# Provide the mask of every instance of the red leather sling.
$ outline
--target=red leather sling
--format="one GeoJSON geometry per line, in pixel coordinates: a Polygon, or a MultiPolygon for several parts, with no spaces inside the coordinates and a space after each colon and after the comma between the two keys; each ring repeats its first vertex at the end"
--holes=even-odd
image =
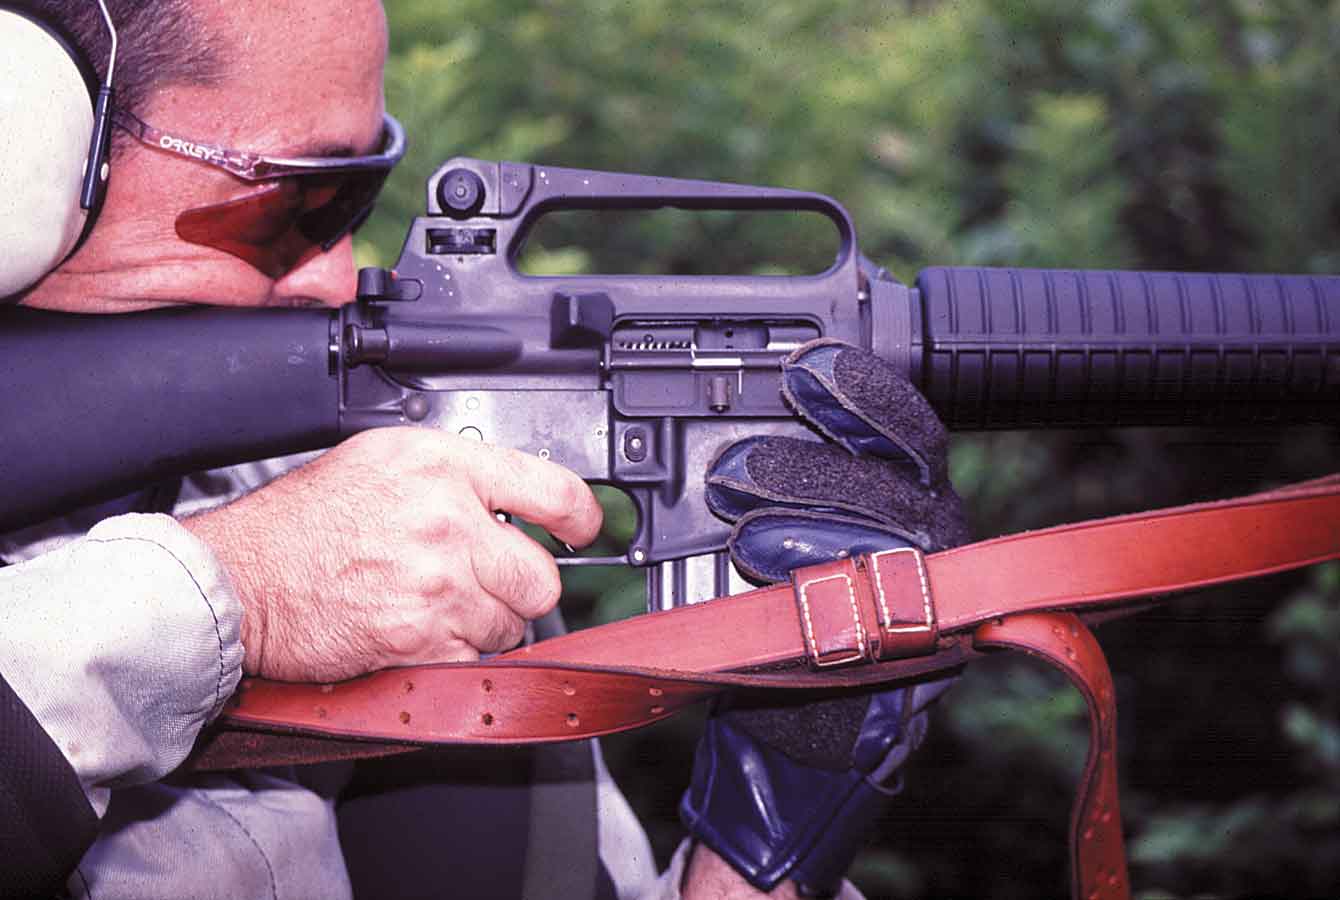
{"type": "Polygon", "coordinates": [[[791,583],[617,622],[528,646],[480,663],[429,665],[385,670],[338,684],[316,685],[245,679],[218,726],[202,738],[191,764],[198,768],[228,768],[387,754],[436,743],[509,744],[586,738],[649,724],[732,686],[795,688],[859,685],[914,679],[958,667],[998,647],[1024,651],[1060,668],[1081,691],[1090,715],[1090,749],[1071,817],[1072,896],[1086,900],[1129,897],[1115,766],[1116,713],[1111,674],[1088,625],[1147,608],[1160,595],[1296,568],[1340,557],[1340,474],[1243,498],[1146,512],[1013,535],[924,556],[913,549],[892,550],[795,571],[791,583]]]}

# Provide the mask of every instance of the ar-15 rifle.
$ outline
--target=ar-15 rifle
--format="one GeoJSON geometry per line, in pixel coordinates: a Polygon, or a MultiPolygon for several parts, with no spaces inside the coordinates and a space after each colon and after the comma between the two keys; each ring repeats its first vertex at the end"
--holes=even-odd
{"type": "Polygon", "coordinates": [[[627,492],[638,508],[639,524],[624,557],[560,559],[564,565],[625,564],[647,568],[649,608],[668,608],[741,588],[724,552],[728,528],[705,507],[701,479],[709,461],[727,442],[760,432],[805,434],[778,395],[779,359],[806,339],[829,336],[872,349],[909,374],[951,428],[1340,421],[1340,278],[931,267],[906,287],[860,255],[850,215],[831,198],[797,191],[457,158],[444,163],[427,182],[428,214],[413,221],[395,270],[365,269],[358,276],[358,302],[341,310],[172,310],[121,316],[79,317],[16,309],[0,318],[0,363],[8,405],[0,452],[0,528],[8,528],[146,483],[211,466],[331,445],[353,432],[382,425],[419,424],[527,450],[627,492]],[[831,268],[813,276],[527,276],[515,267],[521,245],[537,218],[556,209],[658,209],[811,211],[833,222],[840,246],[831,268]]]}

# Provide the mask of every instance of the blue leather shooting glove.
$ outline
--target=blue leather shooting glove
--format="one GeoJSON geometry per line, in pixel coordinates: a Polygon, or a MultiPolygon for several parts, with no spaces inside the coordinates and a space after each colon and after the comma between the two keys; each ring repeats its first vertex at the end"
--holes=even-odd
{"type": "MultiPolygon", "coordinates": [[[[783,362],[783,393],[794,410],[829,439],[829,443],[763,435],[731,444],[713,463],[708,474],[708,502],[715,513],[735,523],[730,542],[731,557],[743,572],[761,582],[785,581],[793,568],[896,547],[914,546],[929,553],[968,541],[961,505],[947,477],[947,432],[921,394],[878,357],[840,342],[819,339],[798,349],[783,362]]],[[[806,896],[833,895],[885,803],[901,788],[899,769],[925,736],[927,706],[949,685],[949,679],[874,692],[823,692],[778,698],[775,693],[737,691],[716,705],[697,748],[691,784],[680,804],[681,819],[695,839],[712,848],[758,889],[766,891],[789,877],[806,896]]]]}

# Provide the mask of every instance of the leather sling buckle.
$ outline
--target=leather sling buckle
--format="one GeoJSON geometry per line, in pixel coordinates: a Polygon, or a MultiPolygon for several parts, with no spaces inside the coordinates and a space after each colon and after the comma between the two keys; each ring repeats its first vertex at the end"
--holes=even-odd
{"type": "Polygon", "coordinates": [[[937,646],[938,632],[924,556],[917,548],[904,547],[808,567],[792,572],[792,584],[808,658],[816,670],[869,661],[879,661],[930,654],[937,646]]]}

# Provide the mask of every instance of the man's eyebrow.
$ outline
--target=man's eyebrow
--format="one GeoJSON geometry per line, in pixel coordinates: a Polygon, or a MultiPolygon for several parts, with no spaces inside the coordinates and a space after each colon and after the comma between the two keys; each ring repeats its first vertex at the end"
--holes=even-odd
{"type": "Polygon", "coordinates": [[[285,151],[282,155],[290,157],[305,158],[351,157],[360,155],[350,143],[310,143],[297,145],[291,150],[285,151]]]}
{"type": "Polygon", "coordinates": [[[310,138],[306,141],[298,141],[284,150],[283,154],[268,154],[292,158],[344,158],[374,155],[384,148],[387,138],[388,130],[383,116],[382,126],[366,149],[362,149],[347,140],[322,140],[318,138],[310,138]]]}
{"type": "Polygon", "coordinates": [[[387,132],[384,126],[377,134],[370,146],[365,149],[361,149],[348,142],[333,141],[302,143],[295,144],[293,149],[282,155],[290,157],[323,158],[344,158],[377,154],[385,145],[387,132]]]}

